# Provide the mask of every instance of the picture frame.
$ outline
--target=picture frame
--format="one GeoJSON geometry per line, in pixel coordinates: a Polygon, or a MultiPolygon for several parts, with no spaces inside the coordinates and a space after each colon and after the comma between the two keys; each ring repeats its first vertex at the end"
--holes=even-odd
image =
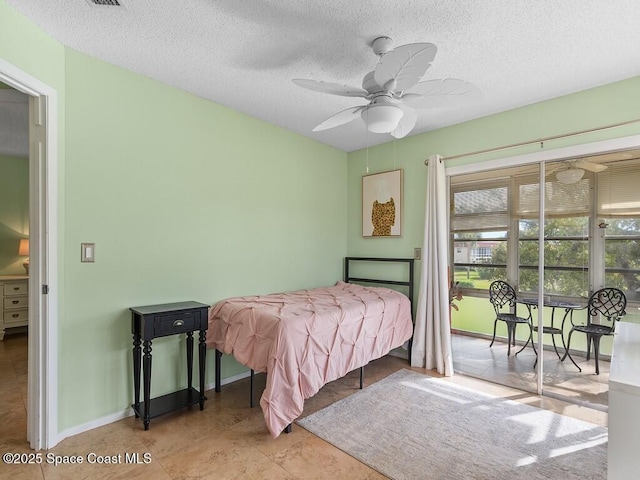
{"type": "Polygon", "coordinates": [[[403,230],[403,169],[394,170],[362,176],[362,236],[366,238],[378,238],[401,237],[403,230]]]}

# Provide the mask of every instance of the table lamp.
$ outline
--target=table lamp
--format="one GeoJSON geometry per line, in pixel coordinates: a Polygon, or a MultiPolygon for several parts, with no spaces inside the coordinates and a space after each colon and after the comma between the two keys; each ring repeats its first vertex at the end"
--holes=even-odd
{"type": "MultiPolygon", "coordinates": [[[[27,258],[29,254],[29,239],[27,238],[25,239],[20,239],[18,255],[21,256],[27,256],[27,258]]],[[[29,273],[29,258],[28,258],[23,262],[23,267],[25,268],[27,276],[29,273]]]]}

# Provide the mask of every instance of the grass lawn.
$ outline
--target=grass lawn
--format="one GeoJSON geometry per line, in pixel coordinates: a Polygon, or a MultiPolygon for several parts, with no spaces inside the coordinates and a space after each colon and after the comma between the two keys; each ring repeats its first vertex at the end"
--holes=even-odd
{"type": "Polygon", "coordinates": [[[478,272],[474,270],[468,271],[456,271],[454,274],[454,281],[459,282],[463,288],[468,286],[464,284],[473,283],[473,288],[484,289],[488,290],[491,280],[483,279],[480,278],[478,272]]]}

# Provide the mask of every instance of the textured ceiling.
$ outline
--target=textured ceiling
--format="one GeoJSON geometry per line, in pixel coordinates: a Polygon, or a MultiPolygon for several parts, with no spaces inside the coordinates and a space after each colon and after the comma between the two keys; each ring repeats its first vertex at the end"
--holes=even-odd
{"type": "Polygon", "coordinates": [[[334,0],[312,1],[290,0],[189,0],[120,0],[124,7],[91,7],[90,0],[5,0],[9,4],[66,46],[336,147],[346,152],[392,140],[387,134],[367,134],[364,124],[357,122],[313,134],[313,127],[340,110],[364,103],[362,99],[333,96],[302,89],[290,81],[299,77],[360,86],[364,75],[375,68],[377,61],[368,44],[380,35],[392,36],[395,46],[417,42],[433,42],[439,50],[424,79],[453,77],[469,81],[481,90],[483,97],[458,107],[421,112],[412,135],[638,75],[640,75],[640,2],[636,0],[454,0],[334,0]]]}

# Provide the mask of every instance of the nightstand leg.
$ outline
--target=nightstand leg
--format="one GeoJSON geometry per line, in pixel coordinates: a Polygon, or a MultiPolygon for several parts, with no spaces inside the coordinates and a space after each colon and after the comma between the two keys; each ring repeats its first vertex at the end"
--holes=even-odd
{"type": "Polygon", "coordinates": [[[141,353],[141,339],[139,334],[133,334],[133,365],[134,387],[134,408],[135,418],[139,418],[138,412],[140,405],[140,387],[141,353]]]}
{"type": "Polygon", "coordinates": [[[150,395],[151,373],[152,360],[151,349],[151,341],[143,341],[143,370],[144,392],[144,414],[143,421],[145,430],[149,430],[150,416],[150,395]]]}
{"type": "Polygon", "coordinates": [[[193,332],[191,331],[186,333],[187,355],[187,372],[188,388],[190,392],[192,388],[193,362],[193,347],[194,343],[193,336],[193,332]]]}
{"type": "Polygon", "coordinates": [[[200,399],[199,397],[200,410],[203,410],[204,406],[205,397],[204,393],[205,385],[205,376],[206,354],[206,331],[200,329],[199,338],[199,380],[200,384],[199,387],[200,399]]]}

